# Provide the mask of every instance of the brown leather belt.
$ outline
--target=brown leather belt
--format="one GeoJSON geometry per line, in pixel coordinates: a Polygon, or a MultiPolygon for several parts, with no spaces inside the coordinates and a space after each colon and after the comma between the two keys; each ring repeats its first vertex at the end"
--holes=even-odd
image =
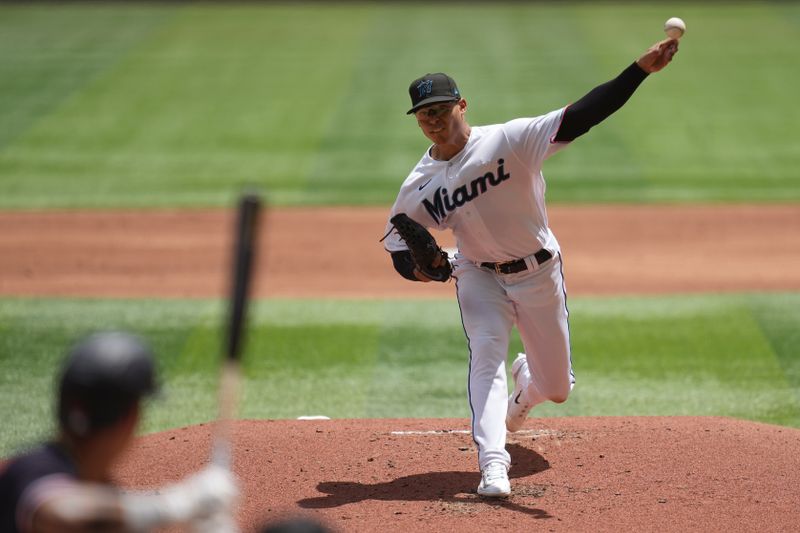
{"type": "MultiPolygon", "coordinates": [[[[499,274],[510,274],[520,272],[525,270],[528,268],[524,258],[512,261],[495,263],[489,262],[484,262],[479,265],[482,267],[493,270],[499,274]]],[[[545,249],[541,249],[534,254],[533,255],[539,265],[551,259],[553,256],[551,252],[545,249]]]]}

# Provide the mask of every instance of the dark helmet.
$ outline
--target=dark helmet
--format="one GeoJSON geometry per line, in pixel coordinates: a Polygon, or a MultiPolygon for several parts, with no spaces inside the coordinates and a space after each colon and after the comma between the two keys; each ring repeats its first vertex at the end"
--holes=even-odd
{"type": "Polygon", "coordinates": [[[124,332],[104,332],[94,334],[80,341],[69,351],[60,376],[59,389],[58,418],[62,428],[77,436],[84,436],[94,431],[111,425],[126,415],[139,399],[156,391],[155,371],[152,350],[140,337],[124,332]]]}

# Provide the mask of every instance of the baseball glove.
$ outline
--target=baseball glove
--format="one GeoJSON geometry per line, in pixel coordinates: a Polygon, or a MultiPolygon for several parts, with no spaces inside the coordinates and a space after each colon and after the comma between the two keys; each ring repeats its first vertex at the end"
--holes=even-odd
{"type": "Polygon", "coordinates": [[[396,230],[407,246],[419,272],[434,281],[444,282],[450,279],[452,270],[447,253],[439,247],[435,239],[426,228],[403,213],[399,213],[390,219],[396,230]]]}

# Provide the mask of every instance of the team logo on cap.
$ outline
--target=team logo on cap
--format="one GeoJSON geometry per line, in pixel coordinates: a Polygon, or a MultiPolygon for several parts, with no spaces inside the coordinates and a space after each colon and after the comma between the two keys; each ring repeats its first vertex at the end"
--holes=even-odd
{"type": "Polygon", "coordinates": [[[418,84],[417,88],[419,92],[419,97],[423,97],[429,95],[432,91],[433,80],[424,80],[418,84]]]}

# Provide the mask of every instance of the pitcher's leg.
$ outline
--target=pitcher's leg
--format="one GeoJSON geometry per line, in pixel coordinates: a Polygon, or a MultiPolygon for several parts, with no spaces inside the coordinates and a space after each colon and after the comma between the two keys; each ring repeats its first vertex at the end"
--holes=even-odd
{"type": "MultiPolygon", "coordinates": [[[[479,465],[482,471],[489,462],[502,461],[508,469],[511,459],[506,449],[506,426],[505,421],[508,393],[505,366],[505,357],[498,363],[493,363],[494,357],[490,358],[485,355],[480,358],[472,357],[470,364],[469,386],[470,390],[470,405],[472,412],[472,428],[473,438],[478,446],[479,456],[479,465]]],[[[498,353],[502,348],[504,356],[508,345],[507,339],[503,349],[498,341],[496,346],[478,345],[477,348],[482,350],[495,349],[498,353]]]]}
{"type": "Polygon", "coordinates": [[[510,462],[509,453],[505,450],[506,438],[505,418],[507,401],[507,385],[505,368],[510,332],[513,322],[513,307],[504,290],[497,282],[493,274],[469,263],[458,268],[456,286],[460,310],[469,350],[468,396],[472,417],[472,433],[479,450],[479,463],[482,470],[491,462],[499,461],[508,466],[510,462]]]}
{"type": "Polygon", "coordinates": [[[529,403],[533,405],[549,400],[558,403],[565,402],[576,380],[572,371],[566,294],[559,253],[530,278],[536,282],[526,289],[523,285],[515,289],[514,296],[517,318],[517,326],[527,355],[527,368],[530,375],[528,385],[524,392],[529,403]]]}

